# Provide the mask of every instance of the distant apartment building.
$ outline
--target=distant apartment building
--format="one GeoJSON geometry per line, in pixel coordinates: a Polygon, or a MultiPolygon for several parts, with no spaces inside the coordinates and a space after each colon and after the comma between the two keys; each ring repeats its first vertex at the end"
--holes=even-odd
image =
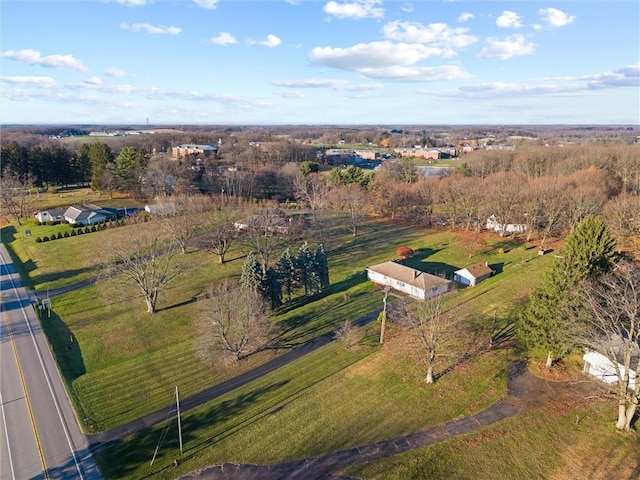
{"type": "Polygon", "coordinates": [[[427,160],[436,160],[453,158],[457,156],[457,152],[455,148],[423,148],[419,146],[417,146],[410,148],[395,148],[394,151],[402,157],[406,157],[421,158],[427,160]]]}
{"type": "Polygon", "coordinates": [[[216,157],[218,148],[217,146],[201,144],[183,144],[172,148],[172,156],[175,158],[182,158],[189,155],[198,155],[206,157],[212,156],[216,157]]]}

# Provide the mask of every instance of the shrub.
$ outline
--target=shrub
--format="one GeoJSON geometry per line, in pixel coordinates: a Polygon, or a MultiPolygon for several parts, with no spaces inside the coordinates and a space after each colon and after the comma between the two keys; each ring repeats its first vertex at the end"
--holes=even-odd
{"type": "Polygon", "coordinates": [[[70,234],[70,236],[76,236],[77,234],[76,230],[72,230],[70,234]]]}
{"type": "Polygon", "coordinates": [[[91,232],[91,228],[87,226],[86,228],[85,226],[84,233],[89,233],[91,232]]]}
{"type": "Polygon", "coordinates": [[[44,236],[42,240],[44,242],[48,242],[50,240],[48,236],[44,236]]]}
{"type": "Polygon", "coordinates": [[[42,242],[42,238],[41,237],[37,237],[35,240],[36,243],[40,243],[42,242]]]}
{"type": "Polygon", "coordinates": [[[404,259],[412,257],[415,254],[414,250],[409,247],[405,246],[402,246],[397,248],[396,252],[398,256],[404,259]]]}
{"type": "Polygon", "coordinates": [[[64,234],[65,239],[66,238],[70,237],[70,232],[66,231],[64,234]]]}
{"type": "Polygon", "coordinates": [[[58,232],[56,236],[57,239],[59,239],[63,238],[63,236],[62,232],[58,232]]]}
{"type": "Polygon", "coordinates": [[[91,232],[96,232],[98,229],[99,228],[95,225],[94,224],[91,228],[91,232]]]}

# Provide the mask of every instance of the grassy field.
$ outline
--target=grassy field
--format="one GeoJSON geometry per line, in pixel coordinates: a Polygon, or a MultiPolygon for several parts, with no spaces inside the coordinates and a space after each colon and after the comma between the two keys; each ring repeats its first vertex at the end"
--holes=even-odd
{"type": "MultiPolygon", "coordinates": [[[[245,371],[310,339],[332,331],[348,319],[355,319],[382,307],[382,295],[366,278],[364,267],[395,258],[396,247],[406,244],[417,252],[407,263],[429,272],[451,274],[455,269],[486,260],[499,274],[475,287],[461,290],[450,296],[450,305],[460,305],[467,320],[485,329],[495,315],[500,327],[508,326],[518,302],[554,257],[538,257],[537,251],[501,237],[428,230],[416,225],[370,219],[354,238],[341,226],[326,227],[323,239],[329,258],[332,287],[326,292],[303,302],[295,301],[272,319],[276,329],[275,348],[252,356],[232,368],[213,368],[196,355],[198,305],[195,299],[213,282],[239,273],[246,251],[238,244],[222,266],[211,253],[193,249],[175,259],[184,265],[187,274],[161,296],[158,314],[149,316],[137,291],[124,289],[114,277],[53,298],[53,313],[42,321],[81,419],[86,419],[85,430],[96,432],[128,421],[171,403],[174,385],[179,385],[183,398],[245,371]]],[[[504,394],[507,354],[488,354],[470,359],[441,378],[435,389],[423,386],[421,366],[393,335],[383,349],[376,345],[374,332],[368,329],[361,346],[351,352],[334,343],[239,390],[184,415],[190,432],[180,472],[210,463],[232,461],[266,463],[298,458],[375,441],[442,423],[452,418],[483,409],[504,394]]],[[[38,244],[14,227],[4,227],[3,236],[24,263],[32,286],[41,292],[73,283],[99,272],[98,246],[126,240],[129,228],[145,228],[141,224],[38,244]]],[[[146,467],[160,435],[160,426],[118,443],[100,453],[100,464],[108,478],[139,478],[152,472],[172,479],[176,471],[164,471],[176,455],[173,440],[162,447],[156,467],[146,467]]],[[[296,249],[303,239],[296,239],[290,247],[296,249]]],[[[313,249],[318,239],[309,239],[313,249]]]]}
{"type": "Polygon", "coordinates": [[[435,445],[369,463],[348,467],[343,473],[349,477],[373,480],[450,479],[465,479],[490,478],[494,480],[530,480],[534,479],[567,480],[577,479],[606,480],[614,478],[622,480],[634,480],[640,478],[640,437],[634,433],[623,435],[614,429],[615,409],[613,402],[595,403],[588,405],[566,403],[557,398],[553,403],[506,420],[476,432],[435,445]]]}
{"type": "Polygon", "coordinates": [[[397,336],[382,349],[374,347],[378,330],[370,327],[358,348],[348,351],[338,344],[331,344],[234,392],[182,415],[184,455],[179,456],[175,418],[169,425],[161,425],[117,443],[98,453],[98,459],[107,478],[170,478],[208,464],[225,462],[265,464],[296,459],[374,442],[442,423],[451,418],[480,410],[497,400],[505,391],[505,351],[479,357],[443,377],[435,388],[429,388],[421,381],[422,373],[398,347],[407,339],[397,336]],[[153,466],[148,465],[166,427],[167,437],[153,466]],[[175,457],[181,460],[177,470],[172,464],[175,457]]]}

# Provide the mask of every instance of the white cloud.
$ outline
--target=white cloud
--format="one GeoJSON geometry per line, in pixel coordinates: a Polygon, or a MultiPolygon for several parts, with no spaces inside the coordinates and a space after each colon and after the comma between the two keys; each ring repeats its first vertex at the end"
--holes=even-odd
{"type": "Polygon", "coordinates": [[[374,79],[398,82],[423,82],[446,81],[464,79],[470,78],[472,76],[461,67],[456,65],[442,65],[444,66],[424,67],[417,67],[395,66],[373,69],[366,68],[359,71],[364,75],[374,79]]]}
{"type": "Polygon", "coordinates": [[[331,0],[325,4],[323,9],[325,13],[342,19],[346,19],[383,18],[386,10],[377,6],[382,4],[382,0],[356,0],[352,2],[339,2],[331,0]]]}
{"type": "Polygon", "coordinates": [[[496,58],[504,60],[514,57],[533,53],[536,45],[530,42],[527,42],[523,35],[516,34],[505,38],[501,40],[496,38],[491,37],[487,39],[488,46],[487,44],[477,56],[479,58],[496,58]]]}
{"type": "Polygon", "coordinates": [[[427,46],[420,44],[395,43],[387,41],[353,45],[347,48],[316,47],[309,53],[309,59],[314,63],[345,70],[358,71],[364,68],[379,68],[400,65],[410,65],[429,57],[447,55],[447,51],[441,48],[427,46]]]}
{"type": "Polygon", "coordinates": [[[401,11],[405,12],[406,13],[412,13],[414,9],[414,7],[412,3],[406,3],[401,7],[401,11]]]}
{"type": "Polygon", "coordinates": [[[403,41],[414,43],[426,43],[441,46],[445,46],[457,48],[462,48],[477,42],[477,38],[468,34],[468,28],[455,27],[455,28],[449,26],[445,23],[434,23],[426,25],[416,22],[408,22],[394,21],[387,24],[383,27],[383,33],[385,37],[392,40],[403,41]]]}
{"type": "Polygon", "coordinates": [[[40,76],[2,76],[0,79],[3,82],[15,85],[23,85],[34,86],[40,88],[52,89],[57,87],[57,82],[52,77],[40,76]]]}
{"type": "Polygon", "coordinates": [[[305,96],[303,93],[295,90],[291,91],[284,91],[279,93],[279,95],[283,98],[304,98],[305,96]]]}
{"type": "Polygon", "coordinates": [[[357,84],[344,80],[311,78],[313,79],[299,80],[291,80],[287,81],[277,80],[271,82],[275,85],[280,87],[295,88],[301,88],[305,89],[310,88],[327,88],[339,91],[366,91],[384,88],[384,85],[380,84],[361,83],[357,84]]]}
{"type": "Polygon", "coordinates": [[[96,86],[102,85],[103,82],[102,81],[99,77],[95,76],[93,76],[84,82],[93,85],[98,85],[96,86]]]}
{"type": "Polygon", "coordinates": [[[225,45],[237,44],[237,39],[233,35],[228,32],[220,32],[217,36],[211,37],[209,41],[213,44],[224,46],[225,45]]]}
{"type": "Polygon", "coordinates": [[[130,76],[132,76],[123,70],[115,67],[110,67],[105,70],[105,74],[112,77],[117,77],[117,78],[130,76]]]}
{"type": "Polygon", "coordinates": [[[133,7],[142,6],[143,6],[148,2],[145,0],[114,0],[116,1],[116,3],[133,7]]]}
{"type": "Polygon", "coordinates": [[[448,65],[429,67],[412,66],[422,60],[435,56],[443,56],[447,51],[441,48],[427,46],[420,44],[394,43],[386,41],[366,44],[360,44],[347,48],[315,47],[309,54],[309,59],[314,63],[349,71],[356,71],[369,78],[399,82],[420,82],[469,78],[469,74],[461,66],[448,65]]]}
{"type": "Polygon", "coordinates": [[[104,84],[101,80],[96,77],[93,77],[81,83],[69,83],[65,85],[65,87],[73,90],[88,90],[99,91],[104,93],[123,94],[132,94],[137,92],[140,90],[132,85],[124,84],[104,84]]]}
{"type": "Polygon", "coordinates": [[[198,6],[205,9],[216,9],[219,2],[219,0],[194,0],[194,3],[198,6]]]}
{"type": "Polygon", "coordinates": [[[520,16],[516,12],[508,11],[503,11],[502,15],[499,16],[496,20],[496,25],[501,28],[519,28],[523,27],[520,16]]]}
{"type": "Polygon", "coordinates": [[[462,12],[458,17],[458,22],[466,22],[474,18],[474,14],[467,12],[462,12]]]}
{"type": "Polygon", "coordinates": [[[121,23],[120,28],[134,32],[145,31],[150,34],[165,34],[176,35],[182,32],[181,28],[173,26],[157,26],[147,23],[135,23],[133,24],[121,23]]]}
{"type": "Polygon", "coordinates": [[[636,64],[619,69],[613,72],[606,72],[602,74],[593,75],[587,78],[589,81],[587,85],[589,89],[596,89],[622,87],[628,87],[628,86],[637,88],[640,83],[640,64],[636,64]]]}
{"type": "Polygon", "coordinates": [[[574,22],[576,17],[575,16],[571,16],[564,12],[558,9],[554,8],[545,8],[539,10],[538,13],[542,18],[542,21],[546,23],[550,27],[561,27],[565,26],[574,22]]]}
{"type": "Polygon", "coordinates": [[[89,70],[82,62],[71,55],[57,55],[41,56],[40,52],[30,49],[22,49],[24,50],[15,51],[11,50],[2,53],[1,56],[12,60],[31,65],[37,65],[50,68],[62,69],[63,68],[68,68],[83,72],[89,70]]]}
{"type": "Polygon", "coordinates": [[[273,48],[281,44],[281,39],[276,36],[272,34],[268,34],[266,40],[259,42],[259,45],[264,46],[271,48],[273,48]]]}

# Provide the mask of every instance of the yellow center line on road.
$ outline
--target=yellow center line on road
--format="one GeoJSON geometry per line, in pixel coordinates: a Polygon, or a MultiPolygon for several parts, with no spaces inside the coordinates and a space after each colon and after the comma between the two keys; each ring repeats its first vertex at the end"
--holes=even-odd
{"type": "MultiPolygon", "coordinates": [[[[4,319],[7,327],[13,350],[21,384],[23,389],[26,403],[33,431],[39,456],[44,474],[44,478],[48,480],[50,479],[41,443],[34,416],[33,411],[27,390],[22,369],[17,350],[11,326],[6,309],[5,308],[4,302],[2,302],[0,307],[4,315],[4,319]]],[[[0,293],[0,301],[2,300],[2,296],[0,293]]]]}

